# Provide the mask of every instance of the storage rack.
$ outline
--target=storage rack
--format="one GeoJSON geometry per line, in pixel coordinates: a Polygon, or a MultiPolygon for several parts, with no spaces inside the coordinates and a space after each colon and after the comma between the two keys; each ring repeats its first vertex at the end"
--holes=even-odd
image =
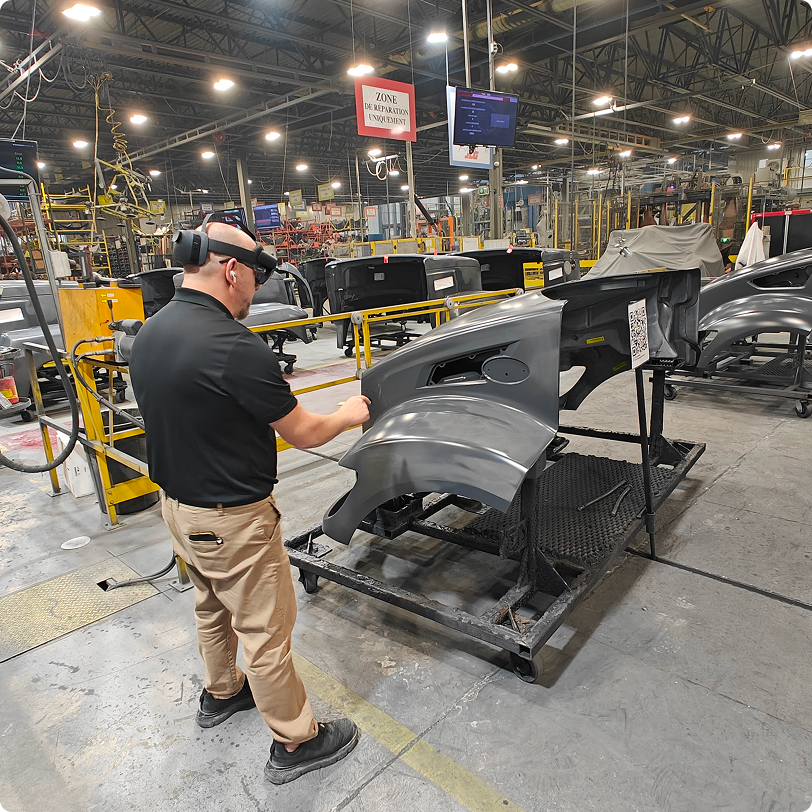
{"type": "Polygon", "coordinates": [[[111,271],[110,260],[104,235],[96,226],[90,187],[86,187],[76,192],[63,195],[51,195],[43,193],[43,197],[47,218],[46,222],[54,236],[59,246],[65,246],[77,251],[85,247],[89,248],[93,266],[93,270],[105,276],[109,276],[111,271]]]}

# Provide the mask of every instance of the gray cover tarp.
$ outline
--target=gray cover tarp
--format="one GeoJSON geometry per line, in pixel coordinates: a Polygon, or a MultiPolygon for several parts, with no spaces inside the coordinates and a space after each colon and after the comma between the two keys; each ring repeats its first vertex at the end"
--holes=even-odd
{"type": "Polygon", "coordinates": [[[588,278],[622,275],[660,268],[671,270],[681,270],[700,268],[702,277],[715,278],[724,275],[724,262],[715,240],[711,224],[702,223],[678,226],[664,226],[654,225],[636,229],[611,231],[606,251],[589,272],[588,278]]]}

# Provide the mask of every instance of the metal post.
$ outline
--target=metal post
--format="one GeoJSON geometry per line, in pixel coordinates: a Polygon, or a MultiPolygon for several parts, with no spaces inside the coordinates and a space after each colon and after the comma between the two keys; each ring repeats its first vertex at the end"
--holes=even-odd
{"type": "Polygon", "coordinates": [[[356,153],[355,159],[356,181],[356,188],[358,199],[358,209],[359,221],[361,224],[361,241],[363,242],[364,237],[363,230],[363,221],[362,212],[363,214],[360,184],[360,176],[358,156],[356,153]]]}
{"type": "Polygon", "coordinates": [[[751,218],[753,192],[754,178],[751,176],[749,183],[748,195],[747,210],[745,225],[745,234],[749,230],[751,218]]]}
{"type": "Polygon", "coordinates": [[[596,259],[600,259],[601,251],[601,241],[602,237],[601,233],[602,229],[602,215],[603,209],[602,200],[602,193],[599,193],[599,196],[597,206],[597,234],[596,255],[596,259]]]}
{"type": "Polygon", "coordinates": [[[708,222],[712,225],[714,221],[715,193],[715,184],[714,185],[711,179],[711,187],[710,206],[709,217],[708,222]]]}
{"type": "Polygon", "coordinates": [[[653,496],[651,478],[649,447],[647,433],[647,423],[643,376],[643,366],[635,369],[638,413],[643,474],[645,494],[645,523],[650,542],[651,558],[656,561],[655,532],[655,524],[656,518],[653,506],[653,496]]]}
{"type": "Polygon", "coordinates": [[[417,238],[417,230],[415,204],[416,191],[415,186],[412,144],[410,141],[406,141],[407,180],[409,188],[407,218],[407,237],[412,238],[417,238]]]}
{"type": "Polygon", "coordinates": [[[132,223],[132,218],[125,218],[125,235],[126,245],[129,263],[132,274],[137,274],[141,271],[139,252],[136,248],[135,239],[132,223]]]}
{"type": "Polygon", "coordinates": [[[627,207],[626,230],[628,230],[631,228],[632,199],[632,192],[631,187],[627,193],[627,207]]]}
{"type": "Polygon", "coordinates": [[[554,221],[553,248],[558,249],[559,216],[559,198],[556,196],[554,206],[554,221]]]}
{"type": "MultiPolygon", "coordinates": [[[[501,238],[503,231],[502,224],[503,210],[498,206],[502,193],[502,149],[496,149],[494,156],[494,167],[489,170],[490,216],[490,236],[494,239],[501,238]]],[[[488,49],[489,89],[495,92],[495,74],[493,28],[492,23],[492,0],[486,0],[487,35],[488,49]]]]}
{"type": "Polygon", "coordinates": [[[467,89],[471,87],[471,75],[470,58],[469,37],[467,11],[467,0],[461,0],[462,10],[462,25],[463,33],[464,55],[465,67],[466,85],[467,89]]]}
{"type": "Polygon", "coordinates": [[[243,153],[238,153],[236,162],[240,202],[244,212],[245,221],[247,226],[250,231],[254,231],[255,227],[255,223],[253,207],[251,200],[251,193],[248,184],[248,180],[247,167],[243,153]]]}

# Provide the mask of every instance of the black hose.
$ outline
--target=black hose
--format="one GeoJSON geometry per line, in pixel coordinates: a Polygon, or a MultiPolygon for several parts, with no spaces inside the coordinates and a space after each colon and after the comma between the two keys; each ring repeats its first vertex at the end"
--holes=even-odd
{"type": "MultiPolygon", "coordinates": [[[[12,245],[16,259],[19,264],[38,321],[42,329],[46,344],[58,372],[69,401],[72,423],[70,435],[64,450],[52,462],[41,465],[28,465],[9,459],[0,453],[0,464],[17,471],[25,473],[41,473],[53,470],[68,458],[76,445],[80,428],[78,404],[72,383],[61,359],[42,309],[24,252],[13,230],[6,219],[0,214],[0,226],[12,245]]],[[[1,167],[2,171],[17,175],[22,173],[13,173],[1,167]]],[[[42,247],[43,255],[48,249],[47,245],[42,247]]]]}
{"type": "Polygon", "coordinates": [[[108,336],[79,340],[73,347],[70,354],[75,377],[82,386],[101,404],[139,428],[145,430],[144,422],[108,400],[99,394],[94,387],[90,386],[82,375],[79,366],[81,360],[97,356],[99,352],[89,352],[76,356],[76,349],[83,344],[98,343],[114,340],[108,336]]]}
{"type": "Polygon", "coordinates": [[[160,571],[150,575],[135,578],[120,582],[108,581],[105,591],[110,591],[121,587],[145,583],[163,576],[169,573],[176,563],[176,557],[173,553],[172,559],[168,565],[160,571]]]}

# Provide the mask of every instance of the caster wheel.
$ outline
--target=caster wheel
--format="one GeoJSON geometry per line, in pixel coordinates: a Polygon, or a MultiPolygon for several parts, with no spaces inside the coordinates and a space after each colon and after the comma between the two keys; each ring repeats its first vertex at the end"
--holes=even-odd
{"type": "Polygon", "coordinates": [[[294,368],[294,364],[293,363],[289,363],[285,365],[284,372],[289,375],[293,373],[294,368]]]}
{"type": "Polygon", "coordinates": [[[306,593],[312,594],[318,591],[318,576],[314,573],[301,569],[300,570],[299,581],[302,583],[306,593]]]}
{"type": "Polygon", "coordinates": [[[344,355],[349,358],[353,356],[355,351],[354,352],[354,347],[346,347],[344,351],[344,355]]]}
{"type": "Polygon", "coordinates": [[[809,418],[812,414],[812,404],[808,401],[798,401],[795,405],[795,412],[798,417],[805,418],[809,418]]]}
{"type": "Polygon", "coordinates": [[[664,398],[669,401],[675,400],[677,396],[677,389],[672,385],[666,384],[664,388],[664,398]]]}
{"type": "Polygon", "coordinates": [[[530,683],[534,683],[538,676],[538,669],[534,661],[526,659],[512,652],[510,654],[510,667],[514,674],[524,681],[530,683]]]}
{"type": "Polygon", "coordinates": [[[114,397],[114,401],[117,403],[121,403],[125,402],[126,398],[126,390],[116,390],[114,397]]]}
{"type": "Polygon", "coordinates": [[[33,422],[35,418],[35,414],[27,410],[20,412],[20,417],[23,422],[28,423],[33,422]]]}

